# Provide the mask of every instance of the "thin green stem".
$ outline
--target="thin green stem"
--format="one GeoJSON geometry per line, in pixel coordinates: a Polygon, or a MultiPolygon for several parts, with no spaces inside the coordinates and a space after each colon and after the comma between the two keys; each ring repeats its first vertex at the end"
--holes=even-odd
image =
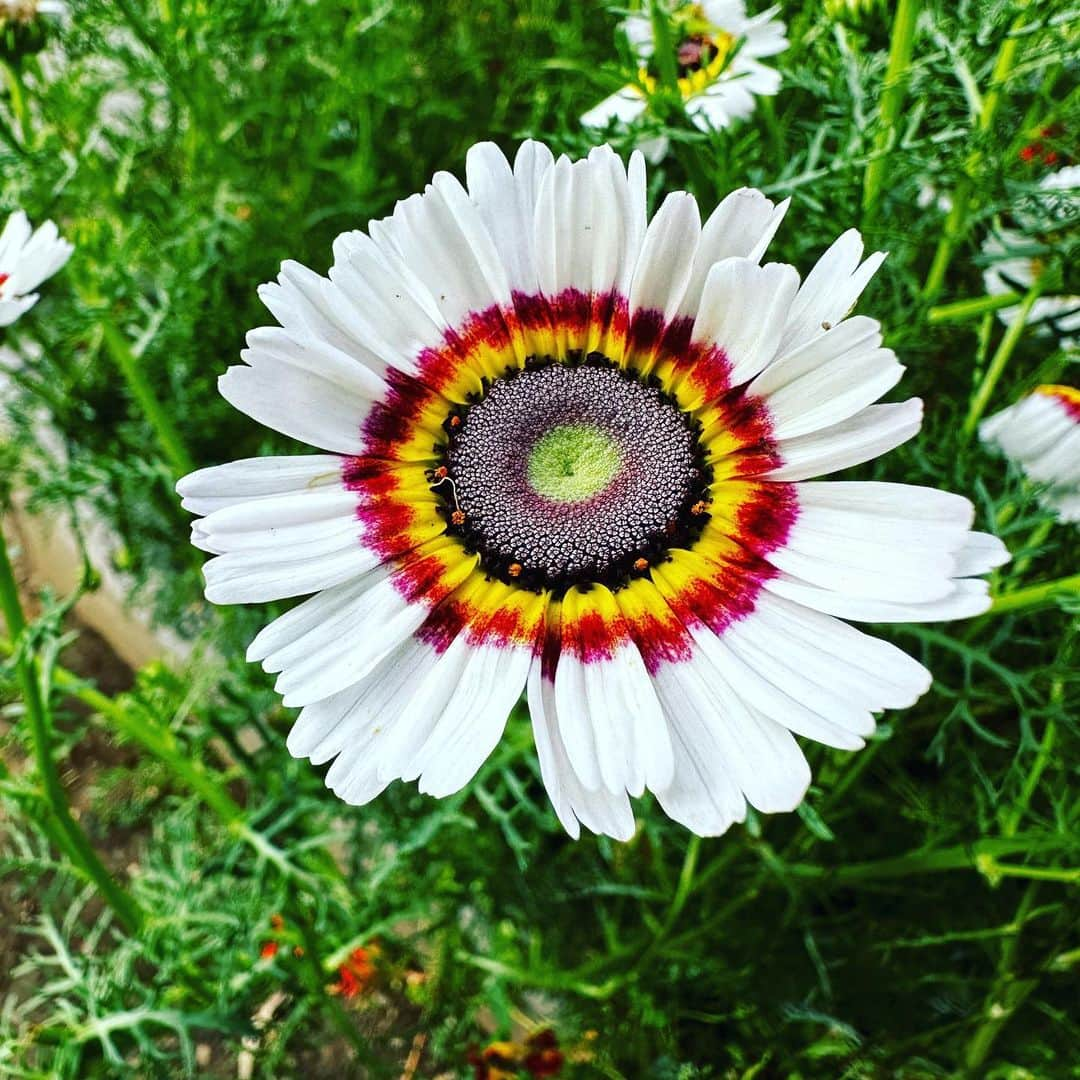
{"type": "Polygon", "coordinates": [[[1002,944],[995,982],[984,1003],[983,1019],[966,1046],[963,1057],[963,1076],[983,1076],[982,1067],[999,1033],[1037,984],[1038,979],[1017,979],[1013,971],[1020,936],[1036,896],[1038,886],[1033,882],[1025,891],[1012,922],[1012,932],[1005,937],[1002,944]]]}
{"type": "Polygon", "coordinates": [[[161,761],[193,792],[199,796],[227,825],[240,824],[245,813],[200,761],[189,757],[179,746],[172,731],[160,725],[151,723],[136,714],[135,710],[126,708],[64,669],[58,667],[52,675],[57,688],[80,700],[106,719],[115,730],[136,742],[161,761]]]}
{"type": "Polygon", "coordinates": [[[8,88],[11,111],[18,124],[21,141],[24,146],[28,145],[30,141],[31,130],[30,115],[23,86],[21,72],[16,64],[0,61],[8,88]]]}
{"type": "Polygon", "coordinates": [[[1008,327],[982,379],[973,396],[960,433],[964,439],[970,439],[974,433],[998,382],[1024,330],[1027,318],[1041,291],[1041,278],[1036,280],[1022,301],[1016,316],[1008,327]]]}
{"type": "Polygon", "coordinates": [[[127,930],[133,933],[140,929],[145,919],[143,911],[126,890],[115,881],[98,856],[87,837],[71,815],[66,796],[52,754],[50,723],[37,675],[37,666],[33,659],[19,650],[20,639],[25,635],[26,625],[4,535],[0,529],[0,607],[17,652],[16,669],[24,703],[35,760],[52,829],[64,836],[63,848],[75,865],[95,886],[106,903],[111,907],[127,930]]]}
{"type": "Polygon", "coordinates": [[[918,873],[933,873],[957,870],[980,869],[989,873],[995,865],[995,858],[1011,854],[1030,854],[1042,850],[1056,850],[1063,846],[1062,839],[1028,836],[1015,836],[979,840],[969,844],[923,852],[914,852],[891,858],[837,867],[830,867],[813,864],[787,864],[784,872],[794,877],[821,879],[831,883],[888,879],[918,873]]]}
{"type": "Polygon", "coordinates": [[[656,63],[660,83],[664,87],[678,94],[678,76],[675,49],[671,36],[671,30],[668,12],[662,0],[650,0],[650,14],[654,43],[653,58],[656,63]]]}
{"type": "Polygon", "coordinates": [[[1061,599],[1080,597],[1080,573],[1005,593],[995,597],[987,614],[994,615],[1009,613],[1052,605],[1061,599]]]}
{"type": "Polygon", "coordinates": [[[634,967],[640,969],[662,943],[675,925],[693,889],[696,870],[701,848],[701,837],[693,834],[689,840],[675,891],[666,913],[652,940],[641,953],[634,967]]]}
{"type": "MultiPolygon", "coordinates": [[[[946,220],[923,290],[924,299],[931,301],[937,297],[943,287],[946,274],[957,245],[966,233],[968,222],[968,210],[975,191],[975,181],[983,156],[983,150],[976,148],[965,163],[965,174],[958,182],[952,196],[952,208],[946,220]]],[[[990,132],[1002,99],[1003,88],[1013,70],[1019,45],[1018,34],[1027,19],[1023,10],[1013,22],[1000,48],[991,77],[990,88],[983,98],[976,127],[980,137],[990,132]]]]}
{"type": "Polygon", "coordinates": [[[126,338],[106,319],[102,319],[101,324],[106,348],[122,374],[132,394],[155,433],[160,449],[174,475],[179,477],[195,470],[195,464],[170,417],[157,398],[126,338]]]}
{"type": "Polygon", "coordinates": [[[1024,543],[1024,548],[1028,553],[1020,558],[1014,566],[1012,576],[1019,579],[1030,566],[1037,550],[1047,538],[1056,523],[1051,517],[1039,523],[1034,529],[1024,543]]]}
{"type": "MultiPolygon", "coordinates": [[[[1014,836],[1029,806],[1031,800],[1048,763],[1055,744],[1057,728],[1054,720],[1049,718],[1034,762],[1017,799],[1003,824],[1003,831],[1006,836],[1014,836]]],[[[1060,705],[1064,692],[1063,681],[1059,678],[1052,683],[1050,698],[1051,704],[1060,705]]]]}
{"type": "Polygon", "coordinates": [[[937,306],[930,309],[927,316],[928,322],[933,325],[950,322],[960,322],[1019,303],[1024,297],[1019,293],[1010,291],[999,295],[979,297],[957,301],[949,304],[937,306]]]}
{"type": "Polygon", "coordinates": [[[890,49],[879,110],[879,126],[875,140],[873,156],[867,165],[864,176],[863,199],[864,223],[872,215],[880,197],[889,151],[898,138],[896,130],[905,95],[907,79],[910,68],[916,27],[922,0],[900,0],[893,23],[890,49]]]}

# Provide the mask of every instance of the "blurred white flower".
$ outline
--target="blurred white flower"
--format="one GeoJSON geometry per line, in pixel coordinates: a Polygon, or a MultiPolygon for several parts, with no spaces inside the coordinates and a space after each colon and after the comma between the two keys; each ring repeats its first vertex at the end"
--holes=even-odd
{"type": "Polygon", "coordinates": [[[986,443],[997,447],[1009,458],[1018,464],[1029,479],[1046,487],[1042,497],[1043,504],[1054,510],[1062,521],[1080,523],[1080,390],[1065,385],[1043,385],[1015,404],[984,421],[980,427],[980,438],[986,443]]]}
{"type": "MultiPolygon", "coordinates": [[[[704,0],[700,3],[679,3],[672,12],[673,38],[679,75],[678,84],[687,111],[696,126],[704,130],[721,129],[752,114],[758,96],[774,96],[781,86],[779,73],[761,63],[761,59],[781,52],[788,47],[784,23],[774,17],[780,9],[776,6],[755,16],[747,16],[745,0],[704,0]]],[[[655,46],[649,13],[634,13],[622,24],[640,65],[637,81],[622,88],[583,115],[582,122],[586,127],[603,128],[610,123],[629,124],[645,111],[649,94],[656,88],[656,76],[650,65],[655,46]]]]}
{"type": "MultiPolygon", "coordinates": [[[[987,237],[981,250],[989,262],[983,273],[984,286],[992,297],[1012,292],[1027,293],[1043,270],[1045,253],[1053,246],[1053,239],[1032,235],[1018,229],[1000,229],[987,237]]],[[[1080,333],[1080,295],[1046,295],[1038,298],[1032,306],[1026,322],[1042,334],[1051,331],[1064,338],[1080,333]]],[[[1054,210],[1050,200],[1057,197],[1056,193],[1080,187],[1080,166],[1074,166],[1046,175],[1039,187],[1048,194],[1038,200],[1045,212],[1054,210]]],[[[998,316],[1004,324],[1011,325],[1018,316],[1020,304],[999,309],[998,316]]],[[[1028,214],[1018,216],[1022,225],[1035,227],[1028,214]]]]}
{"type": "Polygon", "coordinates": [[[36,303],[38,296],[33,290],[43,281],[57,272],[68,261],[74,246],[62,239],[55,224],[49,220],[34,231],[24,211],[18,210],[10,216],[0,237],[0,327],[12,324],[27,310],[36,303]]]}

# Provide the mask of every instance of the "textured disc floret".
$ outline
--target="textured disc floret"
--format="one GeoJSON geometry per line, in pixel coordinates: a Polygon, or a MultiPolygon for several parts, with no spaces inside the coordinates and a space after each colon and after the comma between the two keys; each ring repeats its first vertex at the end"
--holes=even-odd
{"type": "Polygon", "coordinates": [[[222,394],[254,418],[325,451],[308,457],[257,458],[199,471],[178,485],[196,521],[192,541],[207,551],[207,597],[215,603],[262,602],[312,594],[261,630],[247,654],[275,674],[285,705],[302,709],[287,746],[327,768],[326,784],[350,804],[366,803],[399,778],[436,797],[461,790],[493,750],[517,701],[527,698],[541,776],[563,825],[628,839],[636,830],[630,800],[648,789],[665,812],[701,835],[717,835],[748,813],[793,810],[811,777],[796,735],[853,751],[875,730],[875,712],[909,706],[931,683],[929,672],[897,648],[840,621],[949,620],[987,610],[987,583],[975,577],[1008,557],[998,538],[971,532],[972,505],[960,496],[902,484],[815,479],[878,457],[919,430],[921,402],[875,403],[903,372],[874,319],[849,313],[883,256],[864,257],[858,233],[844,232],[803,280],[794,267],[760,260],[786,209],[751,190],[733,191],[704,223],[692,196],[673,192],[649,219],[644,164],[636,153],[626,165],[607,147],[573,163],[530,141],[511,164],[489,143],[469,151],[465,185],[445,173],[365,232],[340,235],[327,277],[290,262],[260,293],[281,324],[251,331],[243,363],[221,378],[222,394]]]}
{"type": "Polygon", "coordinates": [[[434,486],[443,493],[450,522],[469,548],[478,552],[487,572],[528,588],[563,591],[571,585],[598,582],[616,588],[664,558],[669,546],[691,544],[708,518],[702,511],[710,478],[693,420],[663,391],[595,353],[563,363],[545,357],[493,381],[480,399],[453,413],[446,426],[449,437],[444,464],[433,477],[434,486]]]}

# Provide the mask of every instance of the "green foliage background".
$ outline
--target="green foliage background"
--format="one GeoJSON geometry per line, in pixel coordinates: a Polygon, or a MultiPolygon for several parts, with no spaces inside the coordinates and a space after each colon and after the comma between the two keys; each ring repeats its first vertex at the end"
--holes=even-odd
{"type": "MultiPolygon", "coordinates": [[[[468,1047],[548,1026],[558,1033],[572,1078],[1078,1076],[1077,964],[1076,594],[1037,586],[1076,573],[1076,531],[1052,524],[1023,480],[961,431],[1004,330],[982,298],[980,244],[995,220],[1043,213],[1031,195],[1047,167],[1020,154],[1037,137],[1066,161],[1077,151],[1077,21],[1066,0],[921,3],[910,69],[886,78],[894,11],[887,3],[789,3],[782,92],[737,129],[704,136],[663,101],[645,134],[668,133],[673,153],[649,174],[652,195],[692,189],[706,212],[731,188],[749,183],[794,202],[769,257],[806,269],[851,224],[891,255],[863,300],[909,369],[900,392],[925,397],[928,419],[919,439],[858,473],[965,492],[1015,553],[994,591],[1013,598],[969,624],[880,628],[934,671],[934,689],[912,710],[883,716],[878,736],[857,756],[808,746],[816,782],[798,815],[751,819],[722,838],[696,841],[645,801],[634,841],[567,840],[546,803],[524,714],[516,714],[492,761],[462,794],[437,803],[400,784],[362,811],[337,803],[309,763],[290,760],[283,743],[292,717],[242,651],[269,610],[209,610],[172,484],[179,467],[300,448],[260,428],[216,396],[215,381],[265,315],[254,291],[288,257],[325,271],[333,236],[387,212],[440,168],[459,173],[470,144],[491,137],[508,150],[528,135],[575,155],[592,144],[577,118],[631,70],[616,8],[573,0],[417,1],[86,0],[35,56],[7,37],[0,114],[1,210],[54,218],[78,250],[5,343],[26,351],[3,455],[5,486],[29,486],[36,506],[76,516],[76,499],[90,502],[123,537],[123,561],[161,623],[196,641],[195,660],[181,672],[154,665],[111,698],[65,670],[67,597],[48,596],[16,653],[39,677],[61,776],[89,787],[79,825],[146,916],[131,932],[53,839],[14,659],[2,670],[7,705],[0,777],[0,1075],[26,1077],[235,1076],[244,1038],[255,1037],[255,1076],[400,1076],[411,1046],[424,1044],[417,1076],[469,1076],[468,1047]],[[354,1000],[326,992],[351,949],[378,941],[378,987],[354,1000]],[[42,416],[67,450],[62,467],[38,443],[42,416]],[[950,258],[940,289],[924,287],[944,234],[950,258]],[[867,164],[886,161],[875,205],[863,207],[867,164]],[[918,194],[928,184],[960,206],[950,218],[918,194]],[[251,1019],[276,991],[284,993],[261,1034],[251,1019]],[[150,396],[180,438],[160,441],[150,396]]],[[[1075,381],[1074,354],[1049,336],[1023,333],[988,401],[994,411],[1041,381],[1075,381]]],[[[1029,229],[1045,238],[1045,282],[1062,288],[1077,248],[1075,204],[1029,229]]]]}

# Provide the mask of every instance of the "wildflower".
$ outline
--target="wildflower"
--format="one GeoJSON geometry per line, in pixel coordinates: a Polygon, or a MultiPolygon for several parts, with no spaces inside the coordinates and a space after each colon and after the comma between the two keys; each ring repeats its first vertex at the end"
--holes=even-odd
{"type": "Polygon", "coordinates": [[[373,960],[378,950],[373,946],[368,948],[360,947],[353,950],[339,968],[337,982],[331,985],[328,992],[351,999],[370,989],[375,979],[376,971],[373,960]]]}
{"type": "Polygon", "coordinates": [[[536,1080],[542,1080],[560,1075],[565,1057],[559,1049],[557,1037],[552,1030],[546,1029],[528,1037],[524,1043],[512,1041],[496,1041],[491,1043],[480,1052],[470,1049],[467,1060],[473,1068],[475,1080],[513,1080],[524,1075],[536,1080]]]}
{"type": "Polygon", "coordinates": [[[1080,390],[1065,385],[1042,385],[1016,403],[984,421],[980,426],[980,438],[986,443],[996,447],[1017,464],[1031,481],[1045,486],[1042,496],[1043,503],[1055,511],[1063,522],[1080,523],[1080,390]]]}
{"type": "MultiPolygon", "coordinates": [[[[997,296],[1012,292],[1026,293],[1045,270],[1046,257],[1058,246],[1054,234],[1030,236],[1031,229],[1002,228],[988,236],[982,247],[982,253],[988,263],[983,273],[984,286],[990,296],[997,296]]],[[[1042,333],[1052,332],[1060,338],[1068,339],[1080,332],[1080,295],[1039,295],[1028,312],[1027,323],[1042,333]]],[[[1047,175],[1039,185],[1043,196],[1039,201],[1046,216],[1053,217],[1054,207],[1051,199],[1080,185],[1080,166],[1072,166],[1047,175]]],[[[1015,304],[998,310],[998,316],[1004,324],[1011,325],[1019,315],[1021,305],[1015,304]]],[[[1019,223],[1026,226],[1029,222],[1023,217],[1019,223]]]]}
{"type": "MultiPolygon", "coordinates": [[[[272,959],[279,953],[279,941],[271,939],[264,942],[260,949],[260,958],[264,960],[272,959]]],[[[284,928],[285,924],[283,917],[279,914],[273,914],[269,920],[271,928],[275,934],[280,935],[284,928]]]]}
{"type": "Polygon", "coordinates": [[[262,602],[316,593],[259,632],[247,655],[274,673],[286,705],[302,708],[287,744],[293,754],[332,763],[325,782],[348,803],[367,803],[398,777],[439,798],[463,788],[499,741],[509,713],[525,689],[543,778],[561,823],[627,839],[635,829],[629,798],[651,789],[668,815],[702,835],[717,835],[745,817],[747,802],[764,812],[791,810],[801,801],[811,774],[793,734],[853,750],[875,729],[874,711],[910,706],[930,685],[930,673],[900,650],[839,621],[951,620],[987,610],[987,583],[973,577],[1008,557],[998,540],[969,532],[974,510],[964,497],[891,482],[810,482],[813,478],[873,459],[912,437],[921,426],[921,401],[874,405],[903,372],[873,318],[847,315],[884,256],[866,258],[857,231],[843,233],[802,282],[793,266],[759,263],[787,208],[748,188],[729,194],[703,226],[693,196],[674,192],[648,222],[644,161],[635,153],[627,168],[607,146],[574,163],[528,141],[511,167],[491,143],[473,146],[466,161],[467,189],[445,173],[382,220],[337,238],[328,279],[291,261],[260,295],[282,325],[251,331],[243,360],[220,379],[222,395],[256,420],[327,452],[313,456],[252,458],[191,473],[177,487],[196,520],[192,542],[214,555],[204,568],[211,603],[262,602]]]}
{"type": "Polygon", "coordinates": [[[39,299],[33,291],[40,283],[57,272],[68,261],[74,246],[59,237],[56,225],[50,220],[33,231],[24,211],[18,210],[10,216],[0,236],[0,327],[11,325],[39,299]]]}
{"type": "MultiPolygon", "coordinates": [[[[780,8],[774,7],[753,17],[747,15],[744,0],[704,0],[700,3],[679,2],[672,11],[672,34],[678,73],[678,87],[690,119],[701,129],[722,129],[753,114],[756,96],[774,96],[780,88],[780,74],[761,63],[761,59],[782,52],[787,46],[784,23],[774,18],[780,8]]],[[[641,66],[636,80],[595,106],[581,118],[586,127],[604,128],[611,122],[629,123],[646,111],[648,96],[656,90],[657,76],[651,65],[655,48],[651,18],[647,11],[630,15],[622,25],[641,66]]]]}
{"type": "Polygon", "coordinates": [[[1039,133],[1040,137],[1022,147],[1019,153],[1020,159],[1026,163],[1040,162],[1047,165],[1053,165],[1060,163],[1060,154],[1052,147],[1048,147],[1042,140],[1046,138],[1051,138],[1061,135],[1064,129],[1061,125],[1049,125],[1040,129],[1039,133]]]}
{"type": "Polygon", "coordinates": [[[530,1036],[526,1041],[526,1051],[523,1063],[525,1069],[530,1076],[538,1079],[560,1075],[564,1062],[564,1056],[560,1050],[557,1038],[554,1031],[550,1029],[545,1029],[530,1036]]]}

